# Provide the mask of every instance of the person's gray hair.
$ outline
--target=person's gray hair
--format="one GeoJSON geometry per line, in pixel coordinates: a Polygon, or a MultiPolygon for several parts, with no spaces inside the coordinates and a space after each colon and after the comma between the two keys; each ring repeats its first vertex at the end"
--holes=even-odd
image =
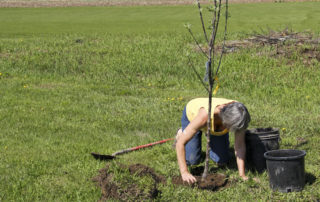
{"type": "Polygon", "coordinates": [[[248,126],[251,119],[250,115],[247,109],[243,104],[238,102],[234,102],[234,103],[227,104],[226,106],[222,108],[220,112],[220,116],[222,120],[223,125],[224,125],[232,132],[241,131],[246,130],[248,126]]]}

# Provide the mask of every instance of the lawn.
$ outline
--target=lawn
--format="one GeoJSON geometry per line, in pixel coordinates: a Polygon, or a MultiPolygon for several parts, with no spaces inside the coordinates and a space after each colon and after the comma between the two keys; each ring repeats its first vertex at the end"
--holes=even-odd
{"type": "MultiPolygon", "coordinates": [[[[110,154],[118,150],[173,137],[180,124],[181,111],[188,100],[200,96],[206,96],[206,92],[189,66],[186,54],[189,54],[198,71],[204,72],[204,61],[202,56],[195,51],[192,40],[183,25],[190,22],[197,37],[202,38],[196,6],[137,6],[133,7],[79,7],[57,8],[0,8],[0,197],[0,201],[97,201],[101,195],[99,188],[91,180],[106,163],[92,159],[90,152],[110,154]]],[[[246,104],[253,118],[249,128],[273,126],[281,129],[280,147],[284,149],[295,148],[301,139],[308,141],[298,148],[306,151],[305,168],[308,175],[308,181],[303,191],[285,194],[270,191],[267,172],[260,174],[249,172],[250,177],[256,177],[260,182],[237,180],[237,170],[233,167],[217,170],[227,175],[235,183],[224,189],[216,192],[202,191],[185,187],[175,187],[170,184],[160,186],[161,195],[155,200],[162,201],[204,201],[221,200],[226,201],[281,200],[316,201],[320,199],[320,153],[318,147],[320,140],[320,92],[319,87],[320,77],[319,60],[307,65],[299,58],[299,51],[284,57],[269,57],[276,47],[266,46],[257,48],[247,48],[225,56],[219,78],[221,86],[216,96],[236,99],[246,104]]],[[[270,29],[279,31],[287,27],[297,32],[307,30],[318,38],[320,31],[320,2],[306,2],[302,3],[291,3],[231,4],[228,37],[233,40],[246,38],[255,33],[265,34],[270,29]]],[[[139,163],[147,165],[168,178],[179,174],[175,153],[169,142],[158,146],[124,155],[112,161],[109,165],[139,163]]],[[[231,135],[231,146],[234,139],[231,135]]],[[[123,175],[116,178],[123,179],[123,175]]]]}

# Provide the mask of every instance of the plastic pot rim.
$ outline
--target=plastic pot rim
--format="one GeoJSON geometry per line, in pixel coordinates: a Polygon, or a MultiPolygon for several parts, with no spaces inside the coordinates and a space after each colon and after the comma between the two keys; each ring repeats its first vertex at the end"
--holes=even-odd
{"type": "Polygon", "coordinates": [[[280,138],[279,134],[272,134],[268,135],[262,134],[248,134],[247,133],[246,138],[252,140],[258,139],[263,140],[267,140],[280,139],[280,138]]]}
{"type": "Polygon", "coordinates": [[[307,153],[303,150],[287,149],[282,149],[280,150],[276,150],[268,151],[264,153],[264,158],[265,156],[266,160],[294,160],[299,159],[305,156],[306,154],[307,153]],[[284,151],[297,151],[302,152],[298,155],[286,157],[277,157],[269,156],[270,153],[273,153],[281,151],[279,152],[284,151]]]}
{"type": "Polygon", "coordinates": [[[268,128],[257,128],[247,129],[246,132],[248,134],[256,134],[260,135],[265,134],[279,134],[279,128],[276,128],[270,127],[268,128]]]}

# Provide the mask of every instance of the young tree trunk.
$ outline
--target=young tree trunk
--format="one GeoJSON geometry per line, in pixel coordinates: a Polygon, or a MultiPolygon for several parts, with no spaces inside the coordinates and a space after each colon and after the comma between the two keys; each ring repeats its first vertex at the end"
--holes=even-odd
{"type": "MultiPolygon", "coordinates": [[[[209,44],[209,49],[208,54],[209,58],[207,66],[208,74],[209,91],[208,94],[209,99],[208,108],[207,130],[206,137],[207,142],[206,149],[206,153],[205,166],[204,171],[202,175],[202,180],[203,182],[206,178],[208,174],[209,164],[210,140],[211,122],[212,102],[212,92],[214,81],[212,75],[212,65],[214,68],[214,54],[215,38],[217,30],[217,26],[216,22],[217,18],[217,11],[216,13],[217,7],[217,2],[218,1],[214,0],[214,4],[215,8],[213,13],[212,28],[211,38],[209,44]]],[[[220,0],[220,4],[221,2],[221,0],[220,0]]]]}
{"type": "MultiPolygon", "coordinates": [[[[209,68],[209,89],[209,97],[208,114],[207,126],[206,139],[206,155],[205,162],[204,171],[202,175],[202,180],[203,182],[206,178],[208,174],[209,165],[209,161],[210,143],[210,136],[211,124],[211,120],[212,102],[212,96],[213,82],[210,82],[214,79],[212,79],[211,68],[209,68]]],[[[209,61],[209,67],[211,66],[211,61],[209,61]]]]}
{"type": "MultiPolygon", "coordinates": [[[[213,0],[214,7],[209,8],[209,11],[213,13],[212,21],[211,22],[212,30],[211,35],[209,41],[207,34],[202,13],[202,9],[199,0],[196,0],[197,2],[201,23],[205,40],[208,43],[209,49],[207,53],[203,50],[199,42],[197,41],[190,28],[190,26],[187,26],[189,32],[203,54],[208,60],[206,66],[206,78],[208,78],[208,84],[209,82],[208,89],[201,79],[199,75],[193,67],[193,69],[204,86],[207,90],[209,95],[208,112],[207,126],[206,139],[207,140],[206,151],[205,168],[202,176],[202,180],[205,180],[208,174],[209,164],[210,141],[211,121],[212,108],[213,87],[214,85],[213,70],[215,66],[214,62],[215,60],[215,41],[218,30],[218,26],[220,21],[220,15],[222,0],[213,0]]],[[[228,7],[228,0],[226,0],[225,21],[225,28],[224,33],[223,44],[221,53],[215,73],[214,77],[216,77],[218,73],[220,67],[221,61],[224,51],[226,36],[227,29],[228,7]]]]}

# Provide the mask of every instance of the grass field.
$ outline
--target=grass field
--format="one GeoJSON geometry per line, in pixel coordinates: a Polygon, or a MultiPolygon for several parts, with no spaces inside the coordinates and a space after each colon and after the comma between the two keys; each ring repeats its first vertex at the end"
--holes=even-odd
{"type": "MultiPolygon", "coordinates": [[[[100,197],[100,191],[91,180],[106,163],[92,159],[90,152],[110,154],[118,150],[172,137],[179,126],[182,109],[188,100],[200,96],[206,96],[206,92],[188,65],[187,52],[202,73],[205,60],[193,50],[193,42],[184,27],[183,23],[192,23],[194,31],[200,33],[197,9],[193,6],[138,6],[134,7],[7,8],[0,8],[0,201],[97,201],[100,197]]],[[[220,87],[217,96],[235,99],[245,103],[251,113],[252,120],[250,128],[271,126],[281,128],[281,148],[294,148],[302,139],[308,142],[297,148],[308,151],[305,159],[308,182],[302,192],[284,194],[270,191],[267,173],[258,174],[249,172],[250,177],[256,177],[260,182],[237,180],[237,170],[233,167],[217,170],[227,175],[234,183],[229,187],[216,192],[202,191],[184,187],[174,187],[169,184],[160,186],[161,195],[157,201],[251,201],[256,200],[267,201],[320,201],[319,145],[320,141],[320,92],[319,88],[320,76],[319,62],[306,66],[299,57],[299,51],[287,57],[276,58],[264,53],[273,52],[275,47],[265,47],[245,49],[225,56],[220,74],[220,87]]],[[[288,27],[296,31],[308,30],[318,37],[320,32],[320,4],[316,2],[298,3],[232,4],[228,38],[233,40],[245,38],[256,32],[263,33],[268,29],[281,30],[288,27]]],[[[168,178],[179,174],[175,154],[169,143],[124,155],[111,163],[141,163],[149,166],[168,178]]]]}
{"type": "MultiPolygon", "coordinates": [[[[82,6],[123,6],[144,5],[189,5],[195,2],[192,0],[0,0],[0,7],[59,7],[82,6]]],[[[308,1],[319,2],[319,0],[284,0],[286,1],[280,0],[229,0],[229,3],[253,3],[270,2],[274,3],[283,2],[303,2],[308,1]]],[[[201,3],[207,3],[211,1],[206,1],[202,0],[201,3]]]]}
{"type": "MultiPolygon", "coordinates": [[[[0,37],[35,36],[52,36],[58,34],[76,34],[80,35],[89,34],[102,34],[106,33],[111,34],[143,34],[148,33],[154,36],[165,33],[178,33],[186,35],[184,24],[189,22],[199,29],[198,12],[193,6],[157,6],[147,7],[139,6],[137,7],[89,7],[49,8],[2,8],[0,15],[1,19],[0,24],[1,28],[0,37]]],[[[318,7],[313,5],[319,3],[306,3],[277,4],[271,3],[235,5],[231,6],[230,14],[229,35],[241,35],[268,28],[281,29],[289,27],[297,31],[310,30],[319,33],[318,27],[320,27],[318,7]],[[290,5],[290,11],[286,8],[290,5]]]]}

